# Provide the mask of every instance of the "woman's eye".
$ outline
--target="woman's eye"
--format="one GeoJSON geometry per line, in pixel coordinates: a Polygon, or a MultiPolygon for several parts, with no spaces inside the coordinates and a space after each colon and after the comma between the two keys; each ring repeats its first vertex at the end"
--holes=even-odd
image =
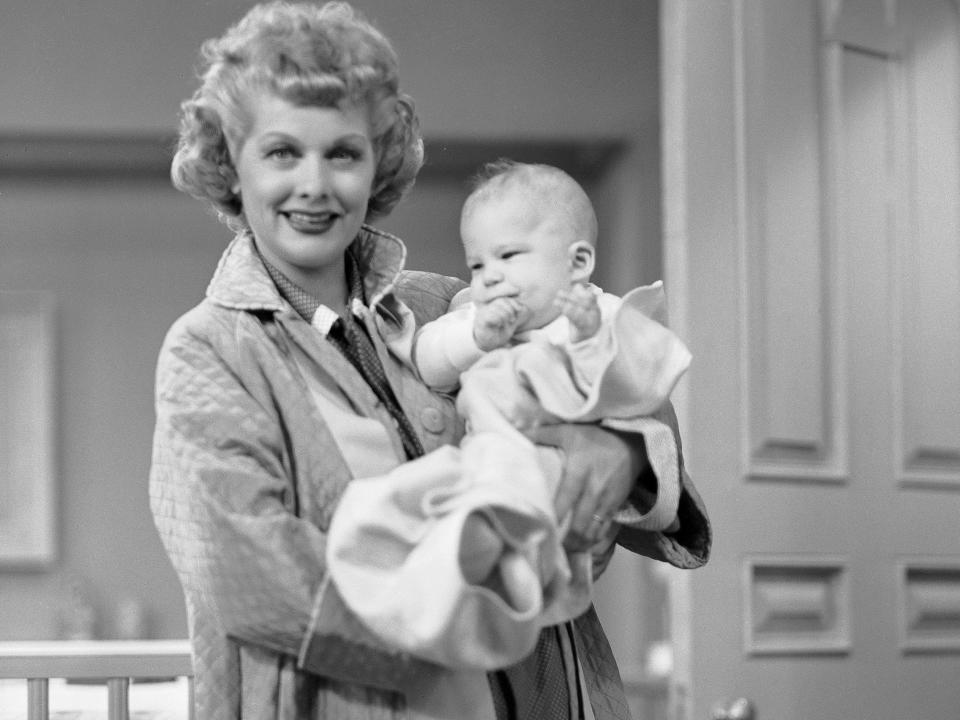
{"type": "Polygon", "coordinates": [[[348,147],[342,147],[332,150],[330,156],[334,159],[352,161],[358,160],[363,156],[360,150],[348,147]]]}
{"type": "Polygon", "coordinates": [[[288,147],[277,147],[268,151],[266,155],[269,158],[282,161],[292,159],[294,156],[293,150],[288,147]]]}

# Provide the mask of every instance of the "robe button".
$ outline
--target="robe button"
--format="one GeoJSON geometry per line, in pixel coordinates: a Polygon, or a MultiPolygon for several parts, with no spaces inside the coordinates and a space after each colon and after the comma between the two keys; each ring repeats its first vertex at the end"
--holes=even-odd
{"type": "Polygon", "coordinates": [[[432,407],[428,407],[421,412],[420,419],[423,426],[426,430],[432,433],[437,434],[441,433],[445,428],[446,423],[442,414],[438,409],[432,407]]]}

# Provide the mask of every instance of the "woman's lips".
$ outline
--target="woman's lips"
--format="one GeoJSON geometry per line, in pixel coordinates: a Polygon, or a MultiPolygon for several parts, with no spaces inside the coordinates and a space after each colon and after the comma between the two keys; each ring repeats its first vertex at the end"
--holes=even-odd
{"type": "Polygon", "coordinates": [[[313,212],[291,211],[284,211],[280,213],[287,221],[290,226],[296,231],[306,233],[322,233],[328,231],[340,215],[332,212],[313,212]]]}

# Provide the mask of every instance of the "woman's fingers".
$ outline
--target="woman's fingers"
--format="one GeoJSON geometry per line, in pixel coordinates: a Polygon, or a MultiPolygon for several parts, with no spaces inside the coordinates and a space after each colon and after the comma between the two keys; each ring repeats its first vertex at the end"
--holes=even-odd
{"type": "Polygon", "coordinates": [[[630,443],[627,437],[594,425],[580,424],[564,424],[539,427],[533,438],[536,442],[561,448],[564,452],[564,471],[555,494],[554,505],[557,516],[561,521],[569,515],[569,529],[565,543],[570,550],[584,549],[616,529],[612,517],[628,497],[645,459],[642,444],[630,443]]]}

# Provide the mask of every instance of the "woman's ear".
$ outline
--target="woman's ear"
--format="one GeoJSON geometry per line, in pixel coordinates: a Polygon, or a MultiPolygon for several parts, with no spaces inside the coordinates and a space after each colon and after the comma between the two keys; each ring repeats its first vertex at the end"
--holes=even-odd
{"type": "Polygon", "coordinates": [[[230,188],[231,192],[238,196],[240,195],[241,187],[239,177],[236,171],[231,168],[224,168],[220,171],[227,177],[224,178],[230,181],[230,188]]]}
{"type": "Polygon", "coordinates": [[[595,249],[590,243],[581,240],[571,244],[568,249],[571,271],[571,280],[575,282],[587,282],[595,269],[595,249]]]}

